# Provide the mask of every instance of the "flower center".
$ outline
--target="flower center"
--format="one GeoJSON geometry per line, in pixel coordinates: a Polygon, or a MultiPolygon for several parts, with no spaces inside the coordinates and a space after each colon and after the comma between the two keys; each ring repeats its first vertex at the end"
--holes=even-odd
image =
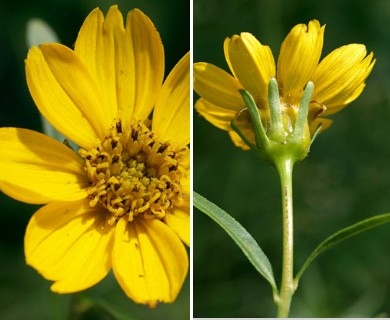
{"type": "Polygon", "coordinates": [[[90,180],[91,185],[88,191],[91,200],[90,204],[93,208],[99,203],[108,210],[108,223],[112,225],[120,218],[124,216],[130,221],[141,214],[148,218],[162,219],[168,210],[174,206],[181,206],[183,202],[182,188],[180,181],[185,175],[185,169],[181,164],[189,154],[189,149],[185,147],[176,147],[167,142],[161,142],[156,139],[154,134],[141,121],[127,128],[123,128],[120,121],[111,129],[110,135],[103,140],[100,145],[88,151],[80,149],[79,153],[85,160],[85,169],[90,180]]]}

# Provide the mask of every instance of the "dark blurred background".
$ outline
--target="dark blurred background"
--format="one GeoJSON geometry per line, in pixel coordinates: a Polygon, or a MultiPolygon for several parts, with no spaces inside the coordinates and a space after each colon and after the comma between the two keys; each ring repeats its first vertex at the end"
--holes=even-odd
{"type": "MultiPolygon", "coordinates": [[[[56,32],[63,44],[72,47],[82,24],[87,15],[96,7],[100,7],[105,14],[111,5],[118,4],[124,17],[131,8],[138,7],[151,18],[159,31],[165,48],[166,64],[166,75],[176,63],[190,48],[190,5],[188,1],[170,0],[161,1],[149,0],[107,0],[103,1],[93,0],[15,0],[1,0],[0,5],[0,126],[11,126],[28,128],[41,131],[39,114],[29,94],[25,80],[24,69],[24,60],[27,54],[26,35],[26,22],[33,17],[45,20],[56,32]]],[[[29,219],[38,206],[27,205],[13,200],[0,193],[0,219],[1,223],[0,240],[0,320],[22,319],[51,320],[76,319],[68,313],[70,308],[75,305],[71,296],[54,294],[49,291],[50,283],[42,278],[37,272],[25,264],[23,249],[24,231],[29,219]]],[[[190,310],[189,276],[176,302],[172,305],[159,305],[154,311],[145,306],[138,305],[126,298],[111,273],[106,279],[96,286],[78,295],[75,301],[82,301],[81,306],[85,311],[80,319],[179,319],[188,319],[190,310]],[[89,308],[91,299],[94,306],[89,308]]]]}
{"type": "MultiPolygon", "coordinates": [[[[210,62],[228,71],[223,52],[223,42],[226,37],[245,31],[251,32],[264,44],[270,45],[276,59],[282,41],[294,25],[316,19],[326,25],[323,56],[339,46],[351,43],[364,43],[375,55],[377,62],[367,82],[367,86],[360,98],[332,118],[334,122],[330,129],[318,137],[305,161],[296,165],[294,172],[295,244],[295,271],[299,269],[312,250],[331,233],[365,218],[390,211],[390,107],[389,103],[390,75],[390,0],[330,0],[324,1],[300,0],[194,0],[194,61],[210,62]]],[[[212,126],[194,112],[194,190],[211,200],[231,214],[253,235],[272,262],[276,279],[280,284],[281,262],[281,212],[279,179],[275,169],[259,160],[254,155],[234,147],[227,133],[212,126]]],[[[390,225],[384,225],[347,241],[320,257],[306,272],[294,297],[291,312],[292,317],[390,317],[390,225]]],[[[194,210],[194,317],[274,317],[275,313],[271,290],[265,280],[259,275],[230,238],[205,215],[194,210]]]]}

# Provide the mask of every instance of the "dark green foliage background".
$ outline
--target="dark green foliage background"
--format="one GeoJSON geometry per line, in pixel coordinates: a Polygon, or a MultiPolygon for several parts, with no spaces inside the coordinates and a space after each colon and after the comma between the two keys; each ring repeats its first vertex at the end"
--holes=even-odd
{"type": "MultiPolygon", "coordinates": [[[[264,44],[270,45],[276,58],[281,43],[291,28],[298,23],[305,23],[314,18],[326,25],[323,56],[339,46],[351,43],[364,43],[369,51],[374,51],[377,62],[361,97],[341,112],[333,116],[334,123],[330,129],[318,137],[305,161],[296,165],[294,173],[295,241],[295,271],[300,267],[313,249],[326,237],[340,229],[372,215],[390,212],[390,95],[390,2],[386,0],[330,0],[324,1],[300,0],[194,0],[194,61],[207,61],[228,70],[223,53],[223,42],[226,37],[245,31],[253,33],[264,44]]],[[[277,280],[280,284],[281,254],[281,212],[279,182],[275,169],[259,160],[252,154],[234,147],[226,133],[212,126],[194,112],[194,190],[216,203],[237,219],[256,239],[272,262],[277,280]]],[[[302,279],[293,301],[291,317],[390,317],[390,225],[385,225],[348,241],[322,256],[308,270],[302,279]]],[[[194,256],[194,317],[271,317],[275,315],[270,287],[248,262],[230,238],[204,214],[194,209],[194,256]]]]}
{"type": "MultiPolygon", "coordinates": [[[[41,130],[39,113],[30,97],[25,80],[24,69],[24,60],[27,54],[25,31],[27,21],[34,17],[41,18],[50,24],[57,33],[62,43],[72,47],[76,39],[79,29],[88,13],[98,6],[106,13],[110,5],[118,4],[124,16],[134,7],[138,7],[152,19],[160,33],[165,49],[167,74],[181,57],[190,49],[190,5],[188,1],[170,0],[161,1],[147,0],[108,0],[104,1],[92,0],[16,0],[18,1],[2,0],[0,4],[0,80],[1,84],[0,113],[0,127],[13,126],[41,130]]],[[[30,319],[35,320],[50,320],[77,319],[68,311],[72,308],[81,306],[85,310],[78,319],[179,319],[188,319],[190,310],[189,295],[189,276],[177,301],[172,305],[159,305],[155,311],[145,306],[135,304],[124,295],[111,274],[101,283],[73,298],[69,295],[57,295],[49,291],[50,284],[24,262],[23,243],[24,231],[29,219],[38,206],[27,205],[13,200],[0,193],[0,320],[30,319]],[[88,307],[87,299],[92,300],[92,307],[88,307]],[[108,305],[104,309],[95,303],[108,305]],[[113,312],[106,312],[111,308],[113,312]]]]}

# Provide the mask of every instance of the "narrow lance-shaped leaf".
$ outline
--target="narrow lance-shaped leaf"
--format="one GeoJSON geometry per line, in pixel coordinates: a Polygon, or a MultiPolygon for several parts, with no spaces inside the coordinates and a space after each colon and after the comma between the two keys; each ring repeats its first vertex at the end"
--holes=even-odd
{"type": "Polygon", "coordinates": [[[277,293],[277,289],[274,278],[271,264],[267,257],[254,239],[236,220],[223,210],[213,203],[195,192],[193,192],[193,196],[194,206],[207,215],[223,228],[227,233],[236,243],[259,273],[270,283],[273,289],[274,295],[277,293]]]}
{"type": "Polygon", "coordinates": [[[345,240],[362,232],[381,225],[390,222],[390,213],[386,213],[368,218],[352,225],[346,228],[340,230],[329,237],[322,242],[312,253],[306,261],[301,269],[298,273],[295,279],[296,286],[297,285],[302,275],[315,259],[323,253],[330,249],[341,242],[345,240]]]}

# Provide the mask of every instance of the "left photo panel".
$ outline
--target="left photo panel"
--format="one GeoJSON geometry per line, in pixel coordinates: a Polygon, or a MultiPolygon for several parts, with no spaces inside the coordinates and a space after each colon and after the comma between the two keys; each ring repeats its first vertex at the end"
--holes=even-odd
{"type": "Polygon", "coordinates": [[[0,282],[0,319],[46,319],[50,320],[87,319],[190,319],[190,205],[191,201],[190,102],[190,1],[107,1],[45,0],[21,6],[19,2],[3,3],[0,12],[1,27],[0,74],[2,96],[0,110],[0,217],[4,228],[0,236],[1,277],[0,282]]]}

